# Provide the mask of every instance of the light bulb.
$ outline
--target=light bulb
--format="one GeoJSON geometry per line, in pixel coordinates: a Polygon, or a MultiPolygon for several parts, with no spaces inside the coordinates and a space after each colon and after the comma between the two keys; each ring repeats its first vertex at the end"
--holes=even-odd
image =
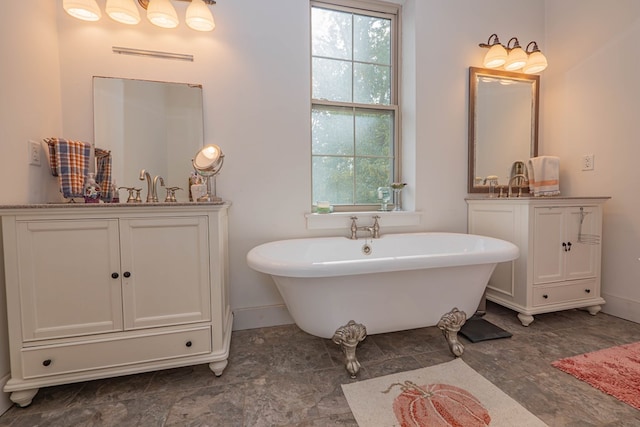
{"type": "Polygon", "coordinates": [[[139,23],[141,19],[136,5],[133,0],[107,0],[106,6],[105,10],[109,17],[120,23],[131,25],[134,25],[139,23]]]}
{"type": "Polygon", "coordinates": [[[500,44],[494,44],[489,50],[485,56],[483,61],[484,67],[489,68],[497,68],[501,66],[506,62],[508,55],[506,49],[500,44]]]}
{"type": "Polygon", "coordinates": [[[215,22],[212,13],[203,0],[192,0],[186,12],[186,23],[191,28],[198,31],[212,31],[215,27],[215,22]]]}
{"type": "Polygon", "coordinates": [[[516,47],[510,51],[506,62],[504,65],[505,70],[510,71],[514,71],[519,69],[523,67],[527,62],[527,55],[521,47],[516,47]]]}
{"type": "Polygon", "coordinates": [[[169,0],[150,0],[147,10],[147,17],[150,22],[157,26],[165,28],[176,28],[179,22],[176,10],[170,2],[169,0]]]}
{"type": "Polygon", "coordinates": [[[523,72],[527,74],[531,74],[538,73],[542,71],[547,68],[548,63],[546,57],[539,51],[535,51],[529,54],[528,62],[524,67],[523,72]]]}
{"type": "Polygon", "coordinates": [[[63,7],[66,12],[70,15],[78,19],[89,21],[98,21],[101,17],[101,12],[95,0],[63,0],[63,7]]]}

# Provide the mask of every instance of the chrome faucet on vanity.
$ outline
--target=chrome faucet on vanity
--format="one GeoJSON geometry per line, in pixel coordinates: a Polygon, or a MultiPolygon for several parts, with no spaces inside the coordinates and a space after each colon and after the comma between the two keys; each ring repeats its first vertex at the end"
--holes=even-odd
{"type": "Polygon", "coordinates": [[[350,230],[351,232],[350,239],[357,240],[357,231],[369,231],[372,238],[376,239],[380,237],[380,227],[378,222],[379,216],[375,215],[371,218],[375,221],[371,226],[365,226],[357,227],[357,217],[355,216],[350,217],[351,221],[351,225],[350,230]]]}
{"type": "Polygon", "coordinates": [[[512,185],[513,181],[519,178],[522,178],[522,181],[519,182],[518,189],[518,193],[517,197],[521,197],[522,195],[522,186],[528,181],[528,177],[524,174],[516,174],[512,176],[511,176],[509,180],[508,187],[508,196],[510,199],[513,195],[512,189],[512,185]]]}
{"type": "Polygon", "coordinates": [[[152,179],[149,173],[145,169],[141,169],[139,179],[143,181],[146,180],[147,184],[147,193],[146,202],[151,203],[158,202],[157,191],[157,182],[160,181],[161,187],[165,185],[162,176],[156,176],[152,179]]]}

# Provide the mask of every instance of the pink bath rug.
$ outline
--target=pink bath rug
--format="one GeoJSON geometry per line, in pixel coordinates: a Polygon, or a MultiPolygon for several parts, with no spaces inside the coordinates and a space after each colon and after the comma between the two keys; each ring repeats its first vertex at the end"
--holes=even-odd
{"type": "Polygon", "coordinates": [[[640,342],[636,342],[558,360],[552,363],[553,366],[577,378],[635,408],[640,410],[640,342]]]}

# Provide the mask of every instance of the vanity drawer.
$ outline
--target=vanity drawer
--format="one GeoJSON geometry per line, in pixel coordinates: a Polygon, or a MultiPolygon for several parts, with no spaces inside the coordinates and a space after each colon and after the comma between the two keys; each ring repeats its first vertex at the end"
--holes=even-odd
{"type": "Polygon", "coordinates": [[[564,284],[552,286],[534,286],[533,291],[533,305],[537,306],[581,300],[595,298],[599,296],[596,288],[596,284],[594,280],[587,280],[572,284],[564,284]]]}
{"type": "Polygon", "coordinates": [[[97,340],[47,346],[42,346],[22,349],[23,378],[34,378],[103,368],[107,368],[210,353],[212,351],[211,330],[209,326],[206,326],[187,330],[183,330],[116,338],[106,338],[97,340]]]}

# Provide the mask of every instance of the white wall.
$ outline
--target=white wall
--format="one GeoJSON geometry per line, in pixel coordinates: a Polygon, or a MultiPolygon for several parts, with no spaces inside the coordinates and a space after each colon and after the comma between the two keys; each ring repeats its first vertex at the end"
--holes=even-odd
{"type": "Polygon", "coordinates": [[[614,4],[601,0],[547,0],[546,5],[546,22],[547,54],[550,64],[544,75],[541,87],[544,104],[544,138],[541,147],[542,153],[557,155],[561,157],[561,192],[573,195],[612,196],[605,206],[603,238],[602,289],[606,303],[602,311],[640,323],[640,200],[637,196],[640,179],[637,173],[640,150],[637,125],[640,114],[640,86],[637,79],[640,74],[640,3],[636,0],[617,0],[614,4]],[[582,171],[580,160],[584,154],[595,154],[594,171],[582,171]]]}
{"type": "MultiPolygon", "coordinates": [[[[47,190],[48,182],[44,177],[50,173],[45,161],[41,167],[27,166],[27,143],[29,139],[40,141],[43,137],[57,134],[61,130],[60,113],[60,77],[55,16],[56,5],[52,2],[32,2],[34,7],[25,7],[24,2],[6,2],[0,15],[0,55],[3,59],[0,69],[0,140],[2,151],[0,158],[0,181],[2,185],[0,192],[0,204],[41,202],[47,190]]],[[[4,268],[0,265],[0,390],[8,379],[10,369],[9,363],[4,276],[4,268]]],[[[10,407],[7,393],[0,393],[0,414],[10,407]]]]}

